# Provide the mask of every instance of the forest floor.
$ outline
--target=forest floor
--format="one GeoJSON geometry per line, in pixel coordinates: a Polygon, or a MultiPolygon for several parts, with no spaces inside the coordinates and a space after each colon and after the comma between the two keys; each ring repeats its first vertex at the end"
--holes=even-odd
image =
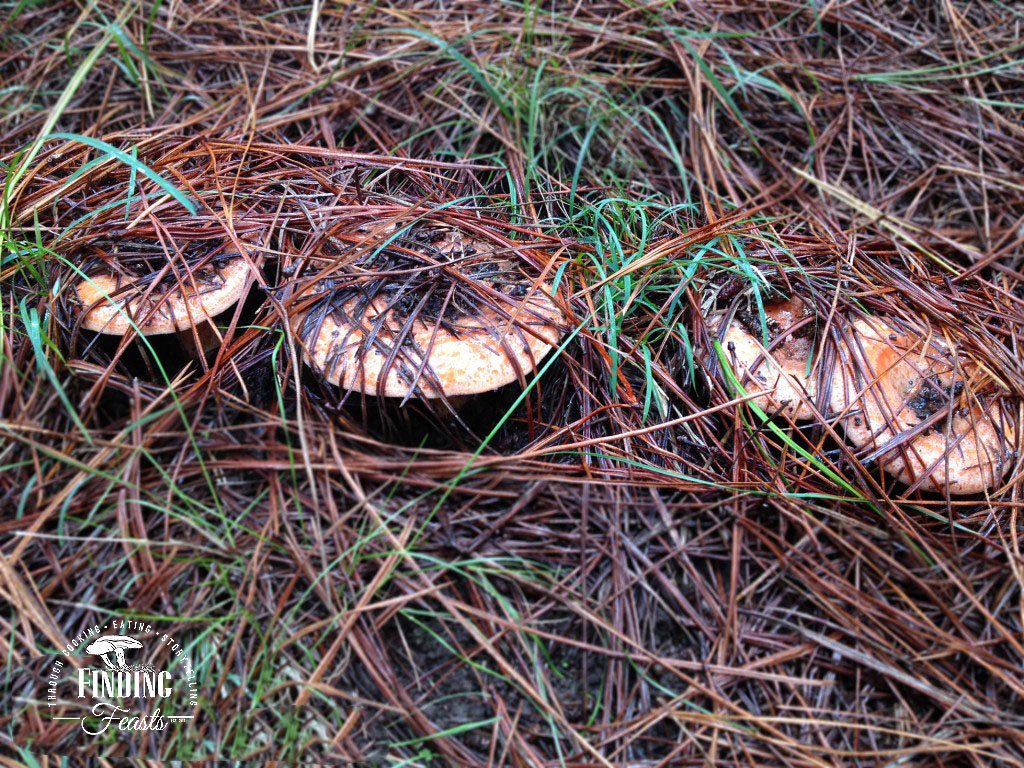
{"type": "MultiPolygon", "coordinates": [[[[0,643],[7,683],[0,705],[0,761],[48,767],[60,755],[326,764],[485,765],[1024,765],[1024,564],[1019,545],[1024,453],[987,492],[957,497],[903,484],[880,469],[877,452],[851,450],[827,413],[800,424],[747,402],[723,373],[707,317],[729,305],[759,320],[770,299],[798,295],[809,309],[824,360],[847,319],[864,312],[945,341],[1015,415],[1024,400],[1024,12],[1012,1],[709,2],[453,3],[5,0],[0,6],[0,643]],[[471,230],[552,290],[566,321],[559,347],[522,380],[450,411],[440,402],[344,394],[304,365],[294,329],[297,284],[344,238],[377,221],[471,230]],[[84,737],[76,724],[55,720],[32,676],[73,638],[120,617],[154,624],[182,641],[195,666],[201,702],[193,725],[144,735],[84,737]],[[168,336],[122,342],[83,331],[74,286],[90,265],[129,243],[165,252],[226,242],[247,252],[250,294],[219,322],[220,341],[205,359],[168,336]]],[[[343,280],[337,257],[319,277],[343,280]]]]}

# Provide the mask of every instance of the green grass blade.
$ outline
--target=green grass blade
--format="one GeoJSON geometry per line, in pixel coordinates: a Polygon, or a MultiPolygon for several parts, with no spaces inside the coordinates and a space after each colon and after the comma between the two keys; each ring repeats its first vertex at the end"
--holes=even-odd
{"type": "MultiPolygon", "coordinates": [[[[113,32],[109,27],[100,39],[78,66],[57,101],[50,110],[38,137],[33,143],[22,161],[12,175],[6,187],[13,192],[17,188],[17,184],[39,152],[46,138],[51,132],[99,58],[103,53],[113,38],[113,32]]],[[[9,209],[10,199],[9,195],[5,195],[3,200],[0,200],[0,227],[9,224],[10,213],[9,209]]],[[[131,5],[126,3],[120,15],[126,17],[131,9],[131,5]]]]}
{"type": "Polygon", "coordinates": [[[393,31],[399,34],[408,34],[436,45],[440,49],[461,65],[486,92],[507,119],[512,120],[512,111],[504,99],[489,82],[481,70],[462,54],[446,41],[430,33],[412,28],[400,28],[393,31]]]}
{"type": "MultiPolygon", "coordinates": [[[[747,400],[747,406],[763,423],[768,430],[822,474],[845,489],[854,497],[863,501],[867,501],[866,497],[862,494],[844,478],[829,467],[816,456],[792,439],[788,434],[772,421],[763,409],[753,400],[747,400]]],[[[716,339],[714,343],[714,348],[718,357],[728,384],[737,397],[746,397],[748,394],[733,372],[721,343],[716,339]]]]}
{"type": "MultiPolygon", "coordinates": [[[[89,431],[81,420],[76,409],[72,405],[48,359],[44,348],[43,337],[40,319],[36,308],[27,308],[27,298],[22,300],[20,307],[22,322],[36,358],[38,368],[47,377],[76,427],[89,445],[93,444],[89,431]]],[[[47,338],[47,343],[52,344],[47,338]]]]}
{"type": "Polygon", "coordinates": [[[197,214],[197,208],[184,193],[179,190],[172,184],[146,165],[127,153],[104,141],[90,137],[77,134],[59,132],[46,135],[45,139],[62,139],[82,143],[105,153],[118,160],[130,168],[143,174],[167,192],[193,215],[197,214]]]}

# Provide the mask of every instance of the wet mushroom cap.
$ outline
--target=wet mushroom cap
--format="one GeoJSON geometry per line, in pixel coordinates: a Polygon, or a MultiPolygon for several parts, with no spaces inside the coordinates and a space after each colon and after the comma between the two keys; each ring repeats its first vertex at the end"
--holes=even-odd
{"type": "Polygon", "coordinates": [[[949,352],[939,342],[926,343],[921,336],[902,333],[883,321],[874,318],[854,321],[837,359],[832,387],[831,410],[840,415],[847,439],[857,448],[877,452],[893,442],[893,449],[882,454],[878,460],[884,470],[906,484],[955,495],[979,493],[998,484],[1012,463],[1016,434],[1015,424],[1004,416],[997,398],[986,405],[965,390],[949,352]]]}
{"type": "Polygon", "coordinates": [[[524,299],[495,302],[502,310],[484,306],[475,314],[450,319],[442,323],[414,319],[408,329],[402,316],[378,300],[356,312],[357,298],[353,298],[321,317],[317,331],[313,317],[303,314],[296,325],[301,336],[317,335],[305,344],[304,361],[331,383],[348,390],[389,397],[404,397],[415,387],[424,398],[450,397],[490,391],[526,377],[559,341],[562,315],[544,289],[539,287],[524,299]]]}
{"type": "Polygon", "coordinates": [[[1011,420],[1004,417],[997,404],[993,404],[985,412],[977,405],[972,405],[964,415],[956,414],[949,425],[942,419],[929,433],[914,438],[902,451],[897,449],[882,458],[884,469],[904,484],[913,485],[924,476],[920,487],[941,492],[947,489],[951,495],[965,495],[979,493],[998,485],[1011,465],[1013,456],[1014,430],[1011,420]]]}
{"type": "Polygon", "coordinates": [[[75,291],[84,314],[81,326],[87,330],[112,335],[125,335],[132,327],[130,316],[144,336],[168,334],[189,329],[215,317],[236,303],[245,293],[248,283],[249,269],[244,257],[237,256],[225,261],[217,261],[190,273],[179,269],[179,274],[169,270],[170,277],[154,287],[141,282],[135,284],[116,274],[100,273],[91,275],[75,284],[75,291]]]}
{"type": "MultiPolygon", "coordinates": [[[[449,225],[423,221],[399,229],[390,224],[361,225],[352,230],[363,250],[341,275],[321,280],[306,290],[306,296],[318,296],[292,319],[302,345],[304,362],[331,383],[347,390],[388,397],[418,396],[426,399],[483,393],[527,377],[558,341],[565,318],[552,299],[550,286],[534,282],[520,271],[518,262],[497,253],[494,245],[481,237],[449,225]],[[367,240],[386,238],[380,248],[366,248],[367,240]]],[[[350,247],[343,244],[334,258],[344,259],[350,247]]]]}
{"type": "Polygon", "coordinates": [[[722,345],[734,367],[734,373],[748,394],[765,393],[753,400],[768,413],[780,412],[798,420],[810,420],[816,418],[811,406],[817,391],[817,377],[813,368],[808,376],[808,362],[814,355],[813,326],[806,325],[794,332],[786,332],[812,313],[805,303],[795,297],[788,300],[766,304],[764,308],[770,342],[784,334],[784,338],[767,353],[763,344],[759,316],[754,312],[743,312],[729,324],[722,339],[722,345]]]}

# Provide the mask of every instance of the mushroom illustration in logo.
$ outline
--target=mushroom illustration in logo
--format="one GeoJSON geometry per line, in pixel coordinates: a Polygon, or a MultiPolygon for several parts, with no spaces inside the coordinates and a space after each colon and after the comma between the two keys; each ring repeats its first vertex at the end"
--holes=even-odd
{"type": "Polygon", "coordinates": [[[142,643],[130,637],[118,635],[106,635],[99,638],[86,647],[86,652],[93,655],[99,655],[108,669],[114,671],[124,671],[127,667],[124,653],[126,649],[135,649],[143,647],[142,643]],[[108,655],[110,653],[114,654],[117,664],[112,663],[108,655]]]}

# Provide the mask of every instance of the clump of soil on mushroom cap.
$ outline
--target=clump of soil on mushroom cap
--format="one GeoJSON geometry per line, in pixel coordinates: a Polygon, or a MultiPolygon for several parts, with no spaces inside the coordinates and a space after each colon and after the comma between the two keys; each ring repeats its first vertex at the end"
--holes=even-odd
{"type": "Polygon", "coordinates": [[[903,333],[878,318],[852,322],[836,364],[832,388],[831,410],[840,416],[848,442],[869,453],[883,451],[878,460],[883,468],[902,482],[929,490],[959,494],[977,493],[997,485],[1012,464],[1016,442],[1016,425],[1005,413],[997,396],[980,396],[966,383],[977,370],[969,361],[961,360],[959,370],[950,351],[938,341],[928,343],[923,335],[903,333]]]}
{"type": "MultiPolygon", "coordinates": [[[[781,413],[798,420],[815,419],[811,405],[817,392],[817,375],[813,367],[808,371],[808,362],[814,355],[814,322],[799,323],[814,315],[812,308],[797,296],[789,299],[765,303],[764,309],[770,346],[764,347],[760,316],[752,307],[738,310],[722,336],[722,345],[730,357],[736,376],[749,394],[764,393],[753,400],[768,413],[781,413]]],[[[721,320],[711,325],[716,334],[721,330],[721,320]]]]}
{"type": "MultiPolygon", "coordinates": [[[[536,285],[513,259],[497,254],[490,242],[447,226],[420,222],[396,237],[391,233],[372,233],[382,241],[391,240],[385,247],[362,247],[364,254],[345,266],[345,274],[319,280],[304,293],[294,322],[306,362],[331,383],[347,390],[389,397],[449,398],[491,391],[514,381],[524,381],[559,339],[564,318],[552,300],[548,285],[536,285]]],[[[336,247],[341,256],[351,246],[336,247]]]]}

